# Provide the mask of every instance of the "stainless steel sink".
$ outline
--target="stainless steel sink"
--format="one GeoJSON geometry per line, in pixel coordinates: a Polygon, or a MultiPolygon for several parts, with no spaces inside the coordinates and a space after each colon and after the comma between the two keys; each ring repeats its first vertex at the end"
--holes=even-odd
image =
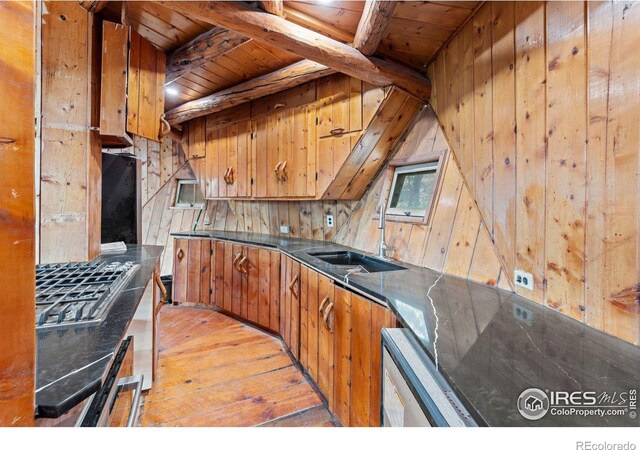
{"type": "Polygon", "coordinates": [[[354,252],[348,251],[336,251],[334,252],[329,252],[309,253],[309,255],[317,258],[327,263],[343,269],[360,269],[361,272],[366,273],[383,272],[387,271],[406,270],[406,268],[369,256],[354,252]]]}

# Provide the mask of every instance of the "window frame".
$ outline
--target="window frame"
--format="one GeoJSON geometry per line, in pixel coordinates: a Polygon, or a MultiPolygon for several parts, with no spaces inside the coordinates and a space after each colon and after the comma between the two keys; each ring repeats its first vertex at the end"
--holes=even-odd
{"type": "MultiPolygon", "coordinates": [[[[173,203],[173,208],[180,209],[200,209],[205,203],[206,199],[203,199],[202,203],[195,203],[191,204],[181,203],[178,202],[182,186],[187,185],[195,185],[198,190],[199,186],[198,180],[194,179],[177,179],[176,191],[173,203]]],[[[195,196],[194,199],[195,202],[195,196]]]]}
{"type": "MultiPolygon", "coordinates": [[[[390,204],[396,179],[396,172],[405,168],[435,165],[436,170],[435,172],[436,180],[433,194],[425,210],[424,216],[412,215],[410,216],[394,214],[389,214],[388,208],[385,214],[386,221],[429,225],[432,219],[434,206],[440,193],[442,180],[443,167],[447,158],[448,152],[444,150],[426,157],[418,158],[413,157],[398,159],[390,161],[387,171],[386,189],[382,192],[386,195],[385,208],[390,204]]],[[[379,210],[377,210],[374,219],[378,221],[379,215],[379,210]]]]}

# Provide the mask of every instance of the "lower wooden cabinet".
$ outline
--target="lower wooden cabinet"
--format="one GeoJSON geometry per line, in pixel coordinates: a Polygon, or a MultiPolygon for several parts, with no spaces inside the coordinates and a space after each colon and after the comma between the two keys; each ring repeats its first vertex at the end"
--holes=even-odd
{"type": "Polygon", "coordinates": [[[329,407],[344,426],[380,426],[381,343],[381,328],[395,327],[395,317],[390,310],[365,298],[334,285],[330,279],[303,266],[302,273],[300,308],[300,363],[316,382],[328,401],[329,407]]]}
{"type": "Polygon", "coordinates": [[[330,409],[344,426],[380,426],[381,368],[381,329],[396,326],[395,316],[389,309],[336,285],[327,277],[274,250],[207,239],[176,239],[174,246],[174,301],[212,305],[280,334],[292,353],[315,382],[326,398],[330,409]]]}
{"type": "Polygon", "coordinates": [[[302,268],[300,263],[287,256],[282,256],[281,274],[280,315],[280,333],[285,343],[295,357],[299,359],[300,355],[300,309],[301,287],[301,274],[302,268]]]}
{"type": "Polygon", "coordinates": [[[280,252],[267,249],[207,239],[175,239],[174,250],[174,278],[173,282],[174,302],[181,303],[191,303],[215,306],[275,332],[280,331],[280,252]]]}

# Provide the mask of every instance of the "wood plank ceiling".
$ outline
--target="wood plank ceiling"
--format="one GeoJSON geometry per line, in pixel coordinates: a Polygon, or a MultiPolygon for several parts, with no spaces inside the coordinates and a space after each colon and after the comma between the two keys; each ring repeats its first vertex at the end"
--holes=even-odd
{"type": "MultiPolygon", "coordinates": [[[[397,3],[376,54],[423,72],[445,42],[468,18],[480,2],[472,1],[458,1],[422,2],[409,1],[397,3]]],[[[250,79],[266,74],[301,60],[300,56],[278,48],[253,41],[249,41],[212,62],[208,62],[171,84],[177,93],[166,97],[166,110],[171,109],[188,101],[200,98],[250,79]]],[[[195,20],[153,2],[136,1],[126,3],[126,18],[133,29],[168,54],[212,28],[210,24],[195,20]]],[[[306,0],[302,1],[284,1],[285,19],[343,42],[351,42],[358,26],[364,5],[364,1],[329,1],[306,0]]],[[[111,1],[102,13],[109,20],[120,21],[123,2],[111,1]]]]}

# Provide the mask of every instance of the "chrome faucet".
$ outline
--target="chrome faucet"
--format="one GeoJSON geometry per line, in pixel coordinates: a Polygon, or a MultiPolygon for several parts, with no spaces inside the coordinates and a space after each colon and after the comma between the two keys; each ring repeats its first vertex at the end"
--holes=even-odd
{"type": "Polygon", "coordinates": [[[385,213],[385,205],[381,203],[379,210],[379,218],[378,229],[380,229],[380,237],[379,252],[378,256],[383,259],[387,259],[386,255],[387,245],[385,241],[385,224],[386,220],[385,213]]]}

